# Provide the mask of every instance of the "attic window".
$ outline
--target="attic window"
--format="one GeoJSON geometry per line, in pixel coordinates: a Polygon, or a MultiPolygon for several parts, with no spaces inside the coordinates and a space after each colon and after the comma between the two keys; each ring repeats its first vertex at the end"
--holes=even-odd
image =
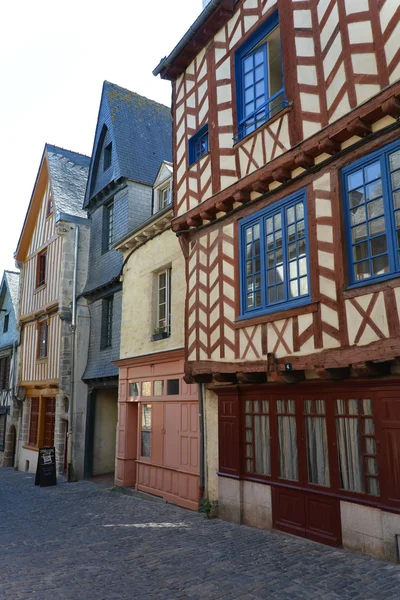
{"type": "Polygon", "coordinates": [[[104,148],[103,165],[103,171],[106,171],[110,166],[111,168],[112,160],[112,143],[110,143],[104,148]]]}
{"type": "Polygon", "coordinates": [[[46,215],[47,217],[51,215],[53,212],[53,198],[51,194],[49,194],[48,198],[46,215]]]}
{"type": "Polygon", "coordinates": [[[4,318],[3,331],[3,333],[6,333],[8,331],[9,323],[9,314],[6,314],[4,318]]]}

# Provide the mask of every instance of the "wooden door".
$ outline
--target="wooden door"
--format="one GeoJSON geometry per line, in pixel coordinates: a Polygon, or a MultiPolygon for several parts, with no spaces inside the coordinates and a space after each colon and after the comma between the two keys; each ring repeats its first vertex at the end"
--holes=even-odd
{"type": "Polygon", "coordinates": [[[44,397],[45,409],[44,423],[43,446],[46,447],[54,447],[54,437],[55,415],[55,397],[44,397]]]}

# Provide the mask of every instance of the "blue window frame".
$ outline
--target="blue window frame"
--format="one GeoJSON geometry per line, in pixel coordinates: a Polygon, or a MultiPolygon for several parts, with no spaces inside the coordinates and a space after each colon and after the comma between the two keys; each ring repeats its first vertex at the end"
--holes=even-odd
{"type": "Polygon", "coordinates": [[[241,317],[255,316],[283,309],[290,303],[290,307],[305,304],[310,301],[307,218],[306,194],[303,190],[243,220],[239,225],[240,247],[241,299],[241,317]]]}
{"type": "Polygon", "coordinates": [[[351,285],[361,285],[368,282],[388,278],[400,273],[400,144],[396,142],[350,165],[342,170],[342,178],[346,218],[346,230],[349,259],[349,280],[351,285]]]}
{"type": "Polygon", "coordinates": [[[236,141],[241,139],[256,129],[271,118],[287,105],[284,90],[281,52],[280,31],[278,13],[275,13],[247,40],[235,54],[235,70],[237,97],[238,133],[235,139],[236,141]]]}
{"type": "Polygon", "coordinates": [[[192,136],[189,140],[189,166],[201,158],[209,152],[209,141],[208,124],[206,124],[192,136]]]}

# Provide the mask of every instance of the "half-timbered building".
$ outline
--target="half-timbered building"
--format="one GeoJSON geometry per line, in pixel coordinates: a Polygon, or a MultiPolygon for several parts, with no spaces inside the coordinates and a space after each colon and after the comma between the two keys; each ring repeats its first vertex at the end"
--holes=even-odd
{"type": "Polygon", "coordinates": [[[84,207],[92,223],[88,276],[84,291],[88,304],[91,322],[88,359],[83,378],[88,386],[88,425],[86,443],[85,477],[108,476],[113,481],[116,458],[116,433],[118,413],[118,368],[112,362],[119,359],[121,320],[122,285],[120,278],[123,262],[123,255],[114,249],[114,245],[136,227],[151,216],[152,198],[152,188],[161,160],[172,160],[171,123],[170,108],[109,82],[105,81],[103,86],[85,197],[84,207]]]}
{"type": "Polygon", "coordinates": [[[395,558],[400,526],[400,132],[399,6],[390,0],[211,0],[189,31],[153,72],[172,82],[174,130],[174,229],[180,237],[186,261],[186,380],[206,384],[206,406],[215,419],[207,421],[207,442],[218,439],[218,449],[207,447],[209,497],[219,498],[221,516],[260,527],[273,527],[332,545],[343,545],[366,553],[395,558]]]}
{"type": "Polygon", "coordinates": [[[122,302],[120,360],[116,362],[119,368],[119,404],[116,483],[123,486],[133,486],[139,490],[160,496],[169,501],[197,511],[199,501],[199,441],[200,433],[197,396],[197,385],[184,382],[184,312],[185,292],[184,261],[179,242],[171,229],[172,209],[172,163],[162,162],[154,186],[152,216],[122,239],[116,246],[124,255],[122,302]]]}
{"type": "Polygon", "coordinates": [[[82,470],[86,414],[86,388],[81,379],[86,362],[89,330],[86,302],[80,297],[87,275],[89,223],[82,208],[89,166],[89,157],[46,144],[15,255],[16,261],[21,270],[19,323],[21,340],[19,384],[25,392],[19,448],[19,469],[31,472],[36,470],[39,447],[55,446],[58,473],[68,469],[70,478],[82,470]],[[67,457],[67,434],[69,439],[69,451],[67,457]]]}
{"type": "Polygon", "coordinates": [[[17,375],[18,361],[18,331],[17,327],[19,288],[19,273],[5,270],[0,286],[0,466],[14,466],[16,455],[16,443],[20,410],[17,375]]]}

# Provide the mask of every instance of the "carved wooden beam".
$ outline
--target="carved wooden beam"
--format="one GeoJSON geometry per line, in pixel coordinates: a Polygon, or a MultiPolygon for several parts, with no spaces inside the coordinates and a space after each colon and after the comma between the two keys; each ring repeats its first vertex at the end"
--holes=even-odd
{"type": "Polygon", "coordinates": [[[227,213],[231,211],[233,207],[234,201],[233,197],[229,198],[225,199],[227,200],[221,201],[216,203],[216,208],[217,212],[223,212],[227,213]]]}
{"type": "Polygon", "coordinates": [[[212,374],[204,373],[205,374],[200,374],[194,375],[194,381],[199,384],[202,383],[211,383],[213,378],[212,374]]]}
{"type": "Polygon", "coordinates": [[[250,193],[242,190],[235,193],[234,192],[233,198],[235,202],[241,203],[245,203],[249,201],[250,199],[250,193]]]}
{"type": "Polygon", "coordinates": [[[201,211],[200,213],[200,217],[204,220],[210,221],[215,220],[216,216],[216,212],[214,209],[213,211],[211,207],[210,208],[208,211],[201,211]]]}
{"type": "Polygon", "coordinates": [[[279,383],[285,383],[285,380],[282,372],[278,370],[278,366],[275,355],[273,353],[269,352],[267,355],[267,361],[268,375],[272,378],[274,382],[279,383]]]}
{"type": "Polygon", "coordinates": [[[200,215],[195,215],[193,216],[192,216],[187,219],[187,225],[190,227],[196,227],[202,224],[202,219],[200,215]]]}
{"type": "Polygon", "coordinates": [[[237,379],[239,383],[248,384],[257,384],[266,383],[267,379],[266,373],[260,372],[245,372],[241,371],[236,374],[237,379]]]}
{"type": "Polygon", "coordinates": [[[321,152],[333,155],[334,154],[340,151],[341,148],[339,143],[327,137],[325,138],[319,142],[318,147],[321,152]]]}
{"type": "Polygon", "coordinates": [[[272,176],[274,180],[283,183],[291,179],[291,175],[290,170],[284,167],[280,167],[272,172],[272,176]]]}
{"type": "Polygon", "coordinates": [[[379,362],[365,361],[362,361],[351,364],[351,375],[354,377],[376,377],[388,374],[390,371],[390,362],[388,361],[379,362]]]}
{"type": "Polygon", "coordinates": [[[350,374],[350,371],[348,367],[342,368],[326,368],[320,365],[315,365],[314,369],[320,379],[327,380],[338,380],[348,378],[350,374]]]}
{"type": "Polygon", "coordinates": [[[262,194],[268,191],[269,191],[269,184],[263,181],[257,181],[252,184],[252,190],[255,192],[262,194]]]}
{"type": "Polygon", "coordinates": [[[291,371],[287,372],[287,371],[283,372],[283,378],[285,383],[297,383],[305,380],[305,374],[304,370],[299,370],[297,371],[291,371]]]}
{"type": "Polygon", "coordinates": [[[236,373],[229,373],[213,372],[212,375],[213,379],[217,382],[222,383],[237,383],[236,373]]]}
{"type": "Polygon", "coordinates": [[[372,129],[370,124],[360,118],[355,118],[347,127],[347,131],[352,135],[363,137],[371,133],[372,129]]]}
{"type": "Polygon", "coordinates": [[[299,152],[295,159],[294,159],[297,166],[307,169],[313,166],[314,166],[314,159],[312,156],[308,155],[304,152],[299,152]]]}
{"type": "Polygon", "coordinates": [[[400,102],[396,97],[392,96],[392,97],[383,102],[381,106],[382,111],[385,115],[389,115],[393,117],[394,118],[398,118],[400,115],[400,102]]]}
{"type": "Polygon", "coordinates": [[[192,375],[187,373],[183,376],[183,380],[188,384],[193,384],[195,383],[195,379],[192,375]]]}

